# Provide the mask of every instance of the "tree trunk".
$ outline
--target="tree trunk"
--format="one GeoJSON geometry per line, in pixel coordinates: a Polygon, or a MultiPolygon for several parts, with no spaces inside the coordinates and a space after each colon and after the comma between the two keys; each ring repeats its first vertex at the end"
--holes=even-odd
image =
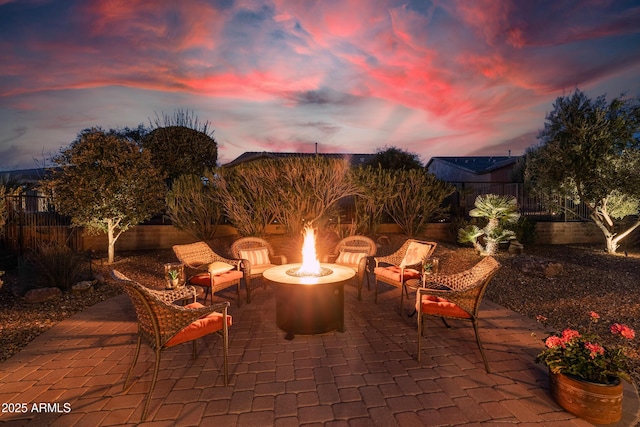
{"type": "Polygon", "coordinates": [[[618,234],[610,230],[604,222],[596,215],[592,214],[591,218],[594,222],[601,230],[605,238],[606,244],[606,249],[607,253],[611,254],[615,254],[619,246],[619,242],[629,235],[633,231],[640,226],[640,220],[636,221],[633,225],[622,232],[618,234]]]}
{"type": "Polygon", "coordinates": [[[114,262],[115,254],[115,245],[114,232],[115,226],[114,226],[112,221],[110,219],[108,222],[108,263],[111,264],[114,262]]]}

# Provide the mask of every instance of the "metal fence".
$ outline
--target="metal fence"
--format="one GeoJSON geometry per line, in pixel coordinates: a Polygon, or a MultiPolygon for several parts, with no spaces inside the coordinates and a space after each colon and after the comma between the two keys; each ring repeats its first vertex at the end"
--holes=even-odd
{"type": "Polygon", "coordinates": [[[544,200],[527,192],[524,185],[519,183],[453,182],[457,190],[449,198],[449,203],[460,212],[468,213],[473,208],[476,197],[483,194],[491,194],[508,195],[516,197],[517,202],[521,215],[529,217],[538,221],[583,221],[590,216],[584,203],[575,203],[569,198],[558,196],[549,200],[544,200]]]}
{"type": "Polygon", "coordinates": [[[39,243],[56,243],[64,245],[75,251],[82,251],[82,236],[81,229],[72,226],[68,217],[56,213],[46,197],[27,194],[22,194],[15,196],[5,196],[7,213],[7,218],[2,236],[2,242],[5,248],[21,254],[26,250],[36,248],[39,243]]]}

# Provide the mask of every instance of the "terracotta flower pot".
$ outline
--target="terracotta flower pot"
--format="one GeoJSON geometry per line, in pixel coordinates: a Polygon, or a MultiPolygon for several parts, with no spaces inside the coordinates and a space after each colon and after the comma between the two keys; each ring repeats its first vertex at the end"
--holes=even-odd
{"type": "Polygon", "coordinates": [[[616,381],[609,384],[594,383],[571,375],[557,374],[549,371],[550,379],[550,390],[553,398],[564,409],[580,418],[595,424],[610,424],[619,421],[622,416],[622,408],[623,388],[620,379],[616,378],[616,381]]]}

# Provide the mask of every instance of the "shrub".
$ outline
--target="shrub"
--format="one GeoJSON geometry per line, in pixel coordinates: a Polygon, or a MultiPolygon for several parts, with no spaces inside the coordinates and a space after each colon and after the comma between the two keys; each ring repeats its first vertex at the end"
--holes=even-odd
{"type": "Polygon", "coordinates": [[[79,253],[74,252],[67,247],[56,243],[41,243],[34,251],[27,255],[27,263],[29,268],[34,274],[34,286],[51,287],[57,287],[64,291],[69,291],[74,283],[78,280],[86,269],[87,265],[87,259],[79,253]]]}
{"type": "Polygon", "coordinates": [[[530,219],[524,216],[521,216],[516,224],[512,226],[514,232],[515,232],[517,240],[524,245],[529,245],[534,243],[536,238],[536,221],[530,219]]]}

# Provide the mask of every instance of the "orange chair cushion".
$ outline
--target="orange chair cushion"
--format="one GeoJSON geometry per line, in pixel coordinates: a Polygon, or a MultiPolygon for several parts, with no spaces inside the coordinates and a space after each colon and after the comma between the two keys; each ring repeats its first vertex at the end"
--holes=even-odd
{"type": "MultiPolygon", "coordinates": [[[[218,275],[213,276],[214,285],[230,282],[237,279],[241,279],[244,274],[240,271],[236,270],[232,270],[218,275]]],[[[208,287],[212,284],[211,283],[209,273],[202,273],[194,276],[190,279],[190,284],[208,287]]]]}
{"type": "MultiPolygon", "coordinates": [[[[196,320],[182,330],[168,341],[165,345],[165,347],[171,347],[186,342],[194,340],[208,334],[221,330],[223,326],[223,313],[215,312],[196,320]]],[[[187,305],[186,308],[200,308],[204,307],[201,303],[196,302],[187,305]]],[[[232,326],[232,316],[227,315],[227,325],[232,326]]]]}
{"type": "Polygon", "coordinates": [[[471,318],[472,316],[464,310],[454,303],[451,302],[446,299],[430,295],[422,295],[422,306],[416,305],[416,310],[420,313],[422,313],[440,316],[445,316],[463,318],[471,318]]]}
{"type": "MultiPolygon", "coordinates": [[[[375,275],[378,276],[389,279],[396,282],[400,282],[401,278],[401,269],[397,266],[390,266],[388,267],[376,267],[374,270],[375,275]]],[[[404,269],[404,281],[412,279],[420,278],[420,274],[418,271],[411,269],[404,269]]]]}

